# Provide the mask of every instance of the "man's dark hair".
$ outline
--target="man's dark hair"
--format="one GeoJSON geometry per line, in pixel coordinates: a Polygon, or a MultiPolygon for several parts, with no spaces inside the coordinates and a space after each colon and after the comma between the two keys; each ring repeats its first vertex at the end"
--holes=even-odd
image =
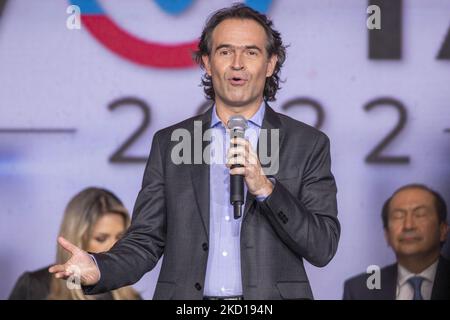
{"type": "MultiPolygon", "coordinates": [[[[226,8],[221,9],[217,11],[208,19],[204,28],[198,45],[198,49],[194,54],[195,61],[203,68],[205,68],[201,57],[206,55],[210,56],[212,48],[212,34],[217,25],[227,19],[250,19],[256,21],[264,28],[267,38],[266,50],[269,58],[273,55],[277,55],[278,59],[272,76],[266,79],[264,90],[264,100],[269,101],[274,101],[277,90],[280,89],[279,83],[280,83],[279,73],[286,57],[286,47],[283,45],[280,33],[272,28],[273,23],[266,15],[262,14],[243,4],[239,3],[226,8]]],[[[206,73],[202,76],[202,84],[206,97],[211,100],[215,100],[215,94],[212,82],[212,78],[206,73]]]]}
{"type": "Polygon", "coordinates": [[[409,189],[420,189],[424,191],[428,192],[433,195],[435,208],[438,215],[439,224],[446,221],[447,215],[447,207],[444,199],[439,193],[432,189],[424,185],[420,184],[410,184],[403,186],[398,189],[393,193],[391,197],[387,199],[383,206],[382,211],[382,216],[383,226],[386,230],[388,226],[388,222],[389,206],[391,201],[394,196],[400,192],[409,189]]]}

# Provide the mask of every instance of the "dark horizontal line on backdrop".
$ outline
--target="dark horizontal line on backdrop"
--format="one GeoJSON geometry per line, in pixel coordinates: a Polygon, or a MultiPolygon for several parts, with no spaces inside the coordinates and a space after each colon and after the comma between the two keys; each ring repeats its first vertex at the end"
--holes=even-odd
{"type": "Polygon", "coordinates": [[[76,133],[77,130],[73,128],[0,128],[0,134],[72,134],[76,133]]]}

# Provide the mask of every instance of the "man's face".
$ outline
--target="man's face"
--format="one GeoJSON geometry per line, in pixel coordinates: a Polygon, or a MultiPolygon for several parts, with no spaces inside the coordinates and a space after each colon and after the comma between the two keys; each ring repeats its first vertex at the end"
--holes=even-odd
{"type": "Polygon", "coordinates": [[[227,106],[236,107],[243,107],[258,102],[262,102],[263,94],[266,78],[272,76],[277,59],[276,56],[268,57],[266,50],[267,37],[264,28],[255,21],[250,19],[227,19],[218,24],[212,34],[212,46],[210,56],[202,56],[207,74],[211,75],[216,98],[216,103],[221,103],[227,106]]]}
{"type": "Polygon", "coordinates": [[[434,198],[432,194],[424,190],[416,188],[411,188],[399,192],[391,199],[388,212],[388,225],[385,234],[387,241],[397,255],[402,257],[427,255],[440,250],[440,242],[445,241],[447,232],[447,226],[445,222],[439,224],[438,214],[435,207],[434,198]]]}

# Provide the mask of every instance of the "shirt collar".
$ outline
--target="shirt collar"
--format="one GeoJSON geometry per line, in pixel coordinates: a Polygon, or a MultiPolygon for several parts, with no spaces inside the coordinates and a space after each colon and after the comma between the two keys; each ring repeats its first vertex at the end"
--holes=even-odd
{"type": "MultiPolygon", "coordinates": [[[[262,124],[265,112],[266,106],[265,107],[265,102],[263,101],[258,110],[250,119],[248,119],[249,124],[252,124],[260,128],[262,127],[262,124]]],[[[214,104],[212,112],[211,124],[211,128],[215,127],[220,124],[221,124],[221,120],[219,118],[217,114],[216,106],[214,104]]]]}
{"type": "Polygon", "coordinates": [[[419,276],[433,283],[437,269],[437,267],[439,259],[438,258],[435,262],[419,274],[415,274],[411,272],[404,267],[399,264],[398,265],[398,280],[399,286],[401,286],[405,284],[408,280],[409,279],[415,276],[419,276]]]}

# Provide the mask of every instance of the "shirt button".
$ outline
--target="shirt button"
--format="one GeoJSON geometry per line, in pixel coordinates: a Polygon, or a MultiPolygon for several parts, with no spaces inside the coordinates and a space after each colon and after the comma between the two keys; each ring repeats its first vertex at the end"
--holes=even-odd
{"type": "Polygon", "coordinates": [[[195,287],[199,292],[202,288],[203,287],[199,284],[201,283],[196,283],[195,286],[195,287]]]}
{"type": "Polygon", "coordinates": [[[225,220],[228,221],[230,220],[230,216],[225,216],[225,220]]]}
{"type": "Polygon", "coordinates": [[[222,254],[225,258],[228,254],[228,252],[227,251],[223,251],[222,254]]]}

